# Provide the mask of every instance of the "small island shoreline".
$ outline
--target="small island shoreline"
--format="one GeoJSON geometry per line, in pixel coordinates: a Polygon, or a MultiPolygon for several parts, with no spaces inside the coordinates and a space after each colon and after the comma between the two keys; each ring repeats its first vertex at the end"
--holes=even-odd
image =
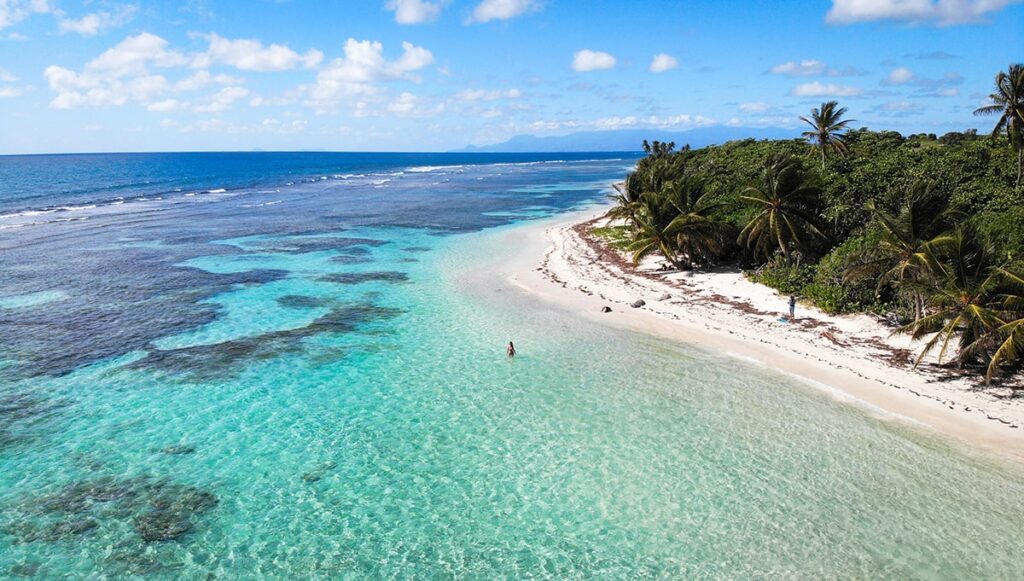
{"type": "Polygon", "coordinates": [[[521,250],[495,264],[496,271],[528,294],[602,324],[660,336],[757,363],[800,378],[846,402],[857,405],[880,419],[917,425],[1017,461],[1024,461],[1024,402],[996,389],[983,389],[976,378],[957,377],[926,365],[916,368],[908,354],[917,351],[906,336],[893,336],[890,328],[866,315],[832,316],[802,304],[798,306],[794,324],[781,323],[787,300],[768,287],[748,281],[737,269],[687,273],[659,271],[657,261],[649,260],[635,268],[623,255],[589,233],[591,228],[603,221],[608,208],[603,206],[508,230],[506,244],[521,250]],[[641,299],[643,306],[630,306],[641,299]]]}

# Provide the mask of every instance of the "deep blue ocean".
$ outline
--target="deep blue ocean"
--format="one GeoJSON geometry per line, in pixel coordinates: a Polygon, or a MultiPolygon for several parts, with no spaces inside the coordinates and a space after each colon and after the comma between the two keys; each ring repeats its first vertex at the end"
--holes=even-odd
{"type": "Polygon", "coordinates": [[[1023,572],[1024,473],[1019,466],[846,403],[791,377],[718,353],[607,327],[526,294],[498,265],[515,254],[518,230],[603,201],[637,160],[626,154],[447,154],[196,153],[0,157],[0,579],[397,579],[590,578],[1014,579],[1023,572]],[[503,350],[511,338],[520,350],[514,361],[503,350]]]}
{"type": "Polygon", "coordinates": [[[576,163],[587,160],[636,160],[635,154],[583,154],[392,153],[266,152],[215,152],[211,153],[137,153],[0,156],[0,212],[9,213],[20,210],[37,210],[135,200],[141,198],[224,189],[238,190],[259,187],[288,187],[298,183],[322,180],[344,180],[350,185],[361,184],[360,177],[375,181],[395,177],[396,172],[434,166],[474,166],[500,164],[576,163]]]}

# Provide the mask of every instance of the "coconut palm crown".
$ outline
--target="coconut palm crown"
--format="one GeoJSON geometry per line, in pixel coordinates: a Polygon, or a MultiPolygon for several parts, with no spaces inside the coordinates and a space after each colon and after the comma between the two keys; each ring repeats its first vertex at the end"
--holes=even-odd
{"type": "Polygon", "coordinates": [[[774,250],[779,250],[789,261],[793,250],[806,250],[812,239],[822,239],[826,236],[817,228],[814,210],[821,190],[806,180],[798,159],[787,156],[773,156],[766,161],[762,176],[763,180],[761,187],[748,187],[741,192],[740,199],[760,210],[741,231],[737,243],[750,249],[755,256],[761,255],[768,258],[774,250]]]}
{"type": "Polygon", "coordinates": [[[1024,64],[1012,64],[1007,71],[1000,71],[995,77],[995,91],[989,95],[990,104],[976,109],[973,114],[987,116],[998,115],[999,117],[992,133],[994,138],[1004,132],[1008,135],[1010,145],[1017,151],[1018,157],[1016,187],[1020,187],[1024,168],[1024,64]]]}
{"type": "Polygon", "coordinates": [[[801,133],[810,143],[815,144],[820,151],[822,167],[824,170],[827,152],[831,151],[844,156],[847,151],[845,137],[841,132],[847,129],[847,125],[855,121],[841,118],[847,113],[847,108],[838,106],[837,101],[829,101],[821,104],[820,108],[813,108],[809,117],[799,117],[813,129],[801,133]]]}
{"type": "Polygon", "coordinates": [[[924,315],[926,291],[921,288],[925,281],[941,270],[936,261],[936,251],[954,240],[946,229],[948,221],[957,214],[948,210],[948,198],[944,197],[933,182],[920,181],[915,183],[896,213],[887,212],[870,201],[865,206],[882,232],[878,243],[862,252],[847,268],[843,278],[848,281],[856,281],[865,278],[877,279],[878,292],[889,284],[913,300],[915,321],[924,315]]]}

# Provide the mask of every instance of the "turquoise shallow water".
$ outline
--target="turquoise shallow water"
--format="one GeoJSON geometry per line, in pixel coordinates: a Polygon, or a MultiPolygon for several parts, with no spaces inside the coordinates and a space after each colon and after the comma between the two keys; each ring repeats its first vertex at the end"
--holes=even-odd
{"type": "MultiPolygon", "coordinates": [[[[232,281],[200,296],[191,285],[161,285],[141,302],[176,298],[200,308],[199,324],[171,325],[182,314],[163,307],[147,312],[146,324],[166,330],[146,344],[49,375],[6,373],[0,390],[0,577],[204,579],[302,578],[772,578],[1015,579],[1024,571],[1024,469],[899,424],[880,421],[787,376],[693,347],[595,325],[529,298],[498,277],[481,276],[485,266],[508,251],[496,229],[451,235],[409,226],[320,227],[293,233],[245,234],[229,230],[210,244],[146,238],[146,228],[106,241],[110,248],[145,252],[165,270],[190,272],[189,282],[216,275],[232,281]],[[508,362],[502,349],[514,338],[521,356],[508,362]]],[[[65,309],[75,297],[55,291],[5,302],[3,311],[65,309]]],[[[99,273],[92,276],[108,295],[125,292],[99,273]]],[[[18,370],[28,350],[4,353],[10,369],[18,370]]],[[[534,212],[527,206],[493,212],[534,212]]]]}
{"type": "Polygon", "coordinates": [[[217,378],[185,379],[165,369],[133,366],[143,354],[134,354],[35,384],[50,402],[63,402],[76,412],[62,415],[62,434],[3,463],[2,487],[7,519],[24,523],[21,540],[5,540],[0,569],[47,575],[180,578],[326,577],[623,577],[646,576],[775,577],[1012,578],[1020,574],[1024,482],[1017,467],[967,457],[966,451],[899,426],[882,423],[778,374],[685,346],[597,327],[532,302],[501,282],[468,288],[460,283],[469,268],[503,251],[494,233],[439,239],[414,230],[363,230],[358,236],[394,242],[372,247],[373,263],[340,266],[321,251],[288,256],[257,252],[230,259],[196,259],[192,265],[213,270],[285,268],[291,278],[237,288],[213,297],[223,315],[200,329],[165,338],[162,349],[216,344],[306,327],[333,308],[349,308],[373,294],[387,316],[350,333],[321,333],[283,338],[272,356],[253,356],[242,366],[217,360],[217,378]],[[175,541],[144,543],[134,524],[160,495],[183,500],[192,530],[175,541]],[[374,280],[342,285],[318,280],[336,272],[382,273],[402,267],[408,281],[374,280]],[[26,533],[46,537],[46,524],[95,521],[90,533],[26,542],[26,533]],[[508,336],[516,339],[522,356],[507,362],[501,348],[508,336]],[[69,492],[66,482],[87,483],[90,493],[69,492]],[[201,491],[217,496],[216,506],[205,508],[201,491]],[[160,452],[172,446],[189,447],[189,454],[160,452]]]}

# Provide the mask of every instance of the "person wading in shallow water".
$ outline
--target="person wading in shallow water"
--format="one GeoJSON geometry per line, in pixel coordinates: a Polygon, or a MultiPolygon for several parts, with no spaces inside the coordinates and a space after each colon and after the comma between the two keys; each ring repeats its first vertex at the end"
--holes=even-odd
{"type": "Polygon", "coordinates": [[[508,358],[514,358],[516,354],[516,350],[514,345],[512,341],[509,341],[508,345],[506,350],[508,358]]]}

